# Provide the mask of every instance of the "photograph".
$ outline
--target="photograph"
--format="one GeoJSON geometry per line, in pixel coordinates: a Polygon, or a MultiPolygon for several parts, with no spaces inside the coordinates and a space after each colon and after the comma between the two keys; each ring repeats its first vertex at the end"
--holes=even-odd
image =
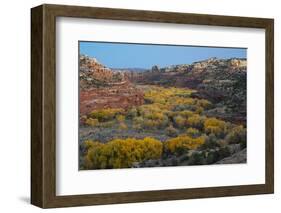
{"type": "Polygon", "coordinates": [[[238,164],[247,162],[246,119],[247,48],[186,46],[180,45],[143,44],[79,41],[79,163],[79,170],[131,168],[178,166],[224,164],[238,164]]]}
{"type": "MultiPolygon", "coordinates": [[[[161,3],[150,7],[125,6],[95,6],[44,4],[31,7],[29,25],[25,29],[30,30],[30,55],[22,54],[30,58],[29,96],[30,116],[30,167],[23,170],[31,172],[28,190],[31,204],[41,208],[51,208],[149,202],[208,198],[268,194],[274,194],[274,146],[275,130],[274,97],[275,80],[274,69],[274,45],[275,19],[268,13],[261,17],[247,7],[241,7],[228,13],[219,13],[217,6],[210,2],[205,13],[188,9],[168,7],[160,9],[161,3]]],[[[27,42],[21,42],[25,50],[27,42]]],[[[4,88],[12,88],[9,84],[4,88]]],[[[26,113],[20,113],[26,118],[26,113]]]]}

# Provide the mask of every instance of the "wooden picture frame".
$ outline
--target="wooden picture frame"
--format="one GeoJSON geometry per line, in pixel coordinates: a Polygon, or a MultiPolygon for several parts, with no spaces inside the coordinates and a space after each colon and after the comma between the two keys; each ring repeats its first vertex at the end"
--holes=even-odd
{"type": "Polygon", "coordinates": [[[119,9],[101,8],[45,4],[31,9],[31,120],[31,203],[42,208],[108,204],[171,200],[228,196],[261,194],[274,193],[274,23],[273,19],[256,18],[225,16],[192,14],[148,11],[119,9]],[[56,196],[56,79],[56,17],[86,18],[151,22],[220,26],[258,28],[265,29],[266,39],[266,109],[266,152],[265,184],[200,188],[163,190],[153,191],[142,191],[115,193],[111,193],[61,196],[56,196]]]}

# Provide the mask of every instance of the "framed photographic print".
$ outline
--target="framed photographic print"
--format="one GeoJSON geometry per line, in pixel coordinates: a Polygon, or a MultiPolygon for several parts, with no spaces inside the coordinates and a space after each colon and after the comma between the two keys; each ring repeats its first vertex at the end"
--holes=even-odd
{"type": "Polygon", "coordinates": [[[208,15],[117,9],[54,5],[42,5],[31,9],[31,70],[32,94],[31,189],[31,203],[42,208],[169,200],[273,193],[274,189],[274,55],[274,23],[272,19],[208,15]]]}

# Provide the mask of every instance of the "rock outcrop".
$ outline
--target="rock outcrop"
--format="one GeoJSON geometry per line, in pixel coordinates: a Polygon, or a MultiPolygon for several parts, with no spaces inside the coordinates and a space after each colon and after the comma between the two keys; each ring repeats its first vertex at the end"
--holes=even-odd
{"type": "Polygon", "coordinates": [[[116,71],[112,71],[111,69],[106,67],[97,61],[97,59],[88,57],[89,56],[81,55],[80,58],[79,70],[80,84],[80,88],[86,89],[95,87],[97,88],[101,87],[105,87],[116,84],[120,84],[120,82],[124,82],[128,80],[123,72],[116,71]]]}
{"type": "Polygon", "coordinates": [[[127,76],[131,81],[140,84],[145,84],[165,86],[185,87],[194,89],[198,91],[197,94],[193,94],[193,98],[200,98],[207,99],[218,106],[214,109],[206,114],[207,115],[217,117],[228,121],[245,125],[246,123],[246,94],[247,60],[243,58],[220,59],[216,58],[211,58],[209,59],[200,61],[190,64],[174,65],[166,67],[158,68],[159,71],[152,70],[144,72],[131,74],[127,76]],[[223,110],[222,106],[226,107],[223,110]]]}
{"type": "Polygon", "coordinates": [[[216,164],[231,164],[246,163],[247,161],[246,162],[247,156],[247,149],[244,149],[236,153],[229,157],[223,159],[217,162],[216,164]]]}
{"type": "Polygon", "coordinates": [[[143,100],[144,100],[142,91],[137,88],[129,81],[127,76],[124,72],[118,71],[113,71],[100,63],[94,58],[91,58],[87,56],[81,55],[80,58],[80,115],[81,116],[85,115],[96,109],[113,108],[121,108],[126,109],[132,106],[137,106],[143,104],[143,100]]]}

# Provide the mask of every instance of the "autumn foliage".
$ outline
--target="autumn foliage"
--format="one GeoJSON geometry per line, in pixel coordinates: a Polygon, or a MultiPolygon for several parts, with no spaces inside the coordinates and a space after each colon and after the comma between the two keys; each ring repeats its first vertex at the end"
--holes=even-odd
{"type": "Polygon", "coordinates": [[[121,114],[125,112],[124,111],[123,109],[115,108],[117,109],[113,108],[107,108],[109,109],[104,109],[96,110],[92,111],[89,115],[90,118],[94,119],[98,119],[98,121],[108,121],[114,119],[116,116],[121,114]]]}
{"type": "Polygon", "coordinates": [[[193,149],[193,150],[197,148],[205,143],[206,138],[203,136],[197,138],[193,138],[189,136],[185,135],[182,135],[175,138],[173,138],[165,142],[165,148],[172,153],[183,153],[183,152],[188,150],[193,149]]]}
{"type": "Polygon", "coordinates": [[[163,147],[161,142],[157,140],[152,138],[147,137],[143,139],[128,138],[126,139],[116,139],[109,142],[105,144],[89,140],[84,142],[88,148],[87,153],[84,160],[85,162],[84,164],[87,169],[94,169],[117,168],[127,168],[131,167],[134,162],[141,162],[145,160],[152,159],[157,159],[161,157],[162,153],[163,147]]]}
{"type": "MultiPolygon", "coordinates": [[[[190,97],[194,90],[173,87],[167,88],[155,86],[150,86],[145,91],[144,96],[145,104],[138,106],[134,106],[130,109],[112,108],[101,109],[93,111],[83,118],[85,125],[94,129],[107,129],[125,133],[129,131],[141,133],[144,137],[133,138],[136,136],[126,137],[115,137],[107,141],[97,140],[85,140],[82,144],[83,155],[82,166],[85,169],[127,168],[133,167],[134,163],[140,163],[149,160],[157,160],[172,155],[178,156],[188,152],[190,150],[200,150],[205,149],[212,150],[218,147],[225,149],[228,144],[240,144],[242,148],[246,148],[246,129],[242,126],[236,125],[218,118],[212,117],[208,117],[205,113],[212,105],[211,101],[190,97]],[[159,132],[165,136],[159,140],[153,137],[154,132],[159,132]]],[[[214,162],[214,159],[219,159],[211,154],[205,162],[214,162]]],[[[194,153],[194,164],[202,162],[195,153],[194,153]]]]}

